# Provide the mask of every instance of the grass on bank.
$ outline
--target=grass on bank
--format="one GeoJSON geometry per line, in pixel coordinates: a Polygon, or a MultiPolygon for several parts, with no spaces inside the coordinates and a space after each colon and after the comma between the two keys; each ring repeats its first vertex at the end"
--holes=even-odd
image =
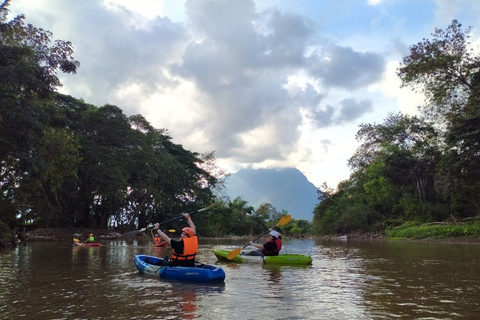
{"type": "Polygon", "coordinates": [[[391,239],[442,239],[459,237],[470,236],[480,236],[480,217],[478,217],[472,221],[457,223],[433,223],[421,224],[411,221],[393,229],[386,230],[386,235],[391,239]]]}

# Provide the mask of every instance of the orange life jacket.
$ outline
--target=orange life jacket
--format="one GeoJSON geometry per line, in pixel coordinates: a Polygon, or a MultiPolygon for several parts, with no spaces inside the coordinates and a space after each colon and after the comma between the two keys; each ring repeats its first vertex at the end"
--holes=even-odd
{"type": "Polygon", "coordinates": [[[154,243],[156,244],[160,244],[161,242],[161,241],[160,237],[154,237],[154,243]]]}
{"type": "Polygon", "coordinates": [[[174,248],[173,250],[171,259],[174,260],[191,260],[195,259],[196,254],[198,250],[198,240],[197,236],[193,236],[195,237],[189,237],[183,238],[184,247],[184,251],[183,254],[176,253],[174,248]]]}

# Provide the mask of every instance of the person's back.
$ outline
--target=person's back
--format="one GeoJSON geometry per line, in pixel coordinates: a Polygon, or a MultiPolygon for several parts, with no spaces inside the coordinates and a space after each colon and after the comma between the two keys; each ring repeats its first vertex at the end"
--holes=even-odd
{"type": "Polygon", "coordinates": [[[198,239],[195,232],[192,228],[184,228],[182,231],[181,240],[171,240],[171,245],[173,250],[171,259],[170,266],[183,266],[194,267],[196,254],[198,250],[198,239]]]}
{"type": "Polygon", "coordinates": [[[93,234],[89,234],[89,236],[87,240],[88,243],[92,243],[96,241],[95,240],[93,234]]]}
{"type": "Polygon", "coordinates": [[[154,224],[158,234],[163,238],[166,243],[172,247],[172,256],[169,263],[170,266],[178,266],[195,267],[195,257],[198,250],[198,239],[196,235],[196,229],[194,224],[189,214],[184,214],[184,216],[190,226],[182,229],[181,238],[180,240],[174,240],[167,236],[165,233],[158,229],[159,225],[158,223],[154,224]]]}

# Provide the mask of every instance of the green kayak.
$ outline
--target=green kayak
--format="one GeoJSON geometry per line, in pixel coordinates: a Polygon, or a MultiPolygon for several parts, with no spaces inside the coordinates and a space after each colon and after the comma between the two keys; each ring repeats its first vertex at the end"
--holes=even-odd
{"type": "Polygon", "coordinates": [[[246,250],[244,253],[243,251],[233,259],[229,260],[226,256],[231,252],[228,250],[213,250],[212,252],[214,253],[218,260],[224,261],[239,262],[261,262],[266,264],[289,265],[308,265],[312,263],[312,257],[307,255],[301,254],[281,254],[277,256],[262,256],[248,255],[246,250]]]}

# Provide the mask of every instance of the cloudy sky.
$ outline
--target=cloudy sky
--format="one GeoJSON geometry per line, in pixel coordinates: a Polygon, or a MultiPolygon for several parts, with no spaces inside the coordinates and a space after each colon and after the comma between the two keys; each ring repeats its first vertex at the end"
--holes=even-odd
{"type": "Polygon", "coordinates": [[[480,1],[470,0],[256,0],[34,0],[11,0],[9,19],[19,14],[25,14],[27,23],[53,32],[53,38],[71,41],[75,50],[75,58],[81,65],[76,75],[60,75],[63,86],[59,91],[98,106],[109,103],[120,107],[127,115],[142,114],[156,128],[166,128],[174,141],[189,150],[201,153],[214,150],[219,165],[232,173],[243,167],[297,167],[318,187],[325,181],[332,188],[351,174],[346,163],[357,147],[355,136],[360,123],[381,123],[390,112],[414,113],[423,99],[408,89],[401,89],[395,71],[411,46],[426,38],[430,38],[435,28],[446,28],[455,18],[465,26],[472,26],[472,43],[479,46],[480,1]]]}

